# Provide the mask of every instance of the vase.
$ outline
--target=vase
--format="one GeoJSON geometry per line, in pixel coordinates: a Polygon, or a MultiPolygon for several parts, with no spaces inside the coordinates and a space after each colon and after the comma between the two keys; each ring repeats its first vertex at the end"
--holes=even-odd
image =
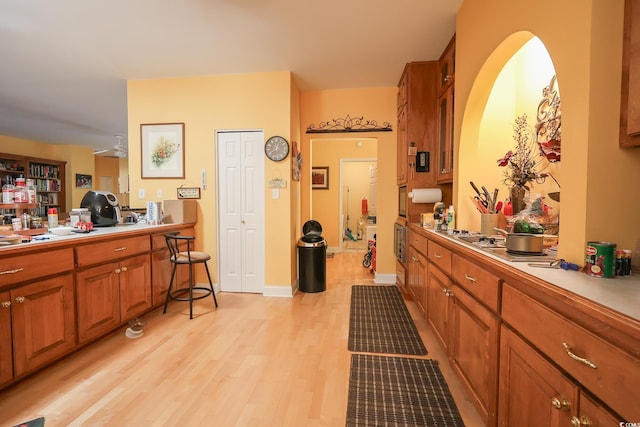
{"type": "Polygon", "coordinates": [[[521,211],[525,208],[525,197],[526,189],[522,186],[515,186],[510,189],[510,197],[513,211],[513,215],[515,215],[521,211]]]}

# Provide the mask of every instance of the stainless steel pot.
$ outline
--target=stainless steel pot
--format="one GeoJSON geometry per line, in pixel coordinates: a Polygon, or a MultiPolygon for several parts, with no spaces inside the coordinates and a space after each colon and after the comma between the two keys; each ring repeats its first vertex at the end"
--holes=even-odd
{"type": "Polygon", "coordinates": [[[493,229],[500,232],[506,236],[506,249],[511,252],[531,254],[536,253],[542,253],[544,246],[543,247],[544,238],[542,234],[519,233],[509,233],[505,230],[498,228],[493,229]]]}

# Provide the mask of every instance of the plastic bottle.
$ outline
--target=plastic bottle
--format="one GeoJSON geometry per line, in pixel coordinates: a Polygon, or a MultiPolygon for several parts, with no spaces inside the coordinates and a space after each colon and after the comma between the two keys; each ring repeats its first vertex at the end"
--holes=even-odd
{"type": "Polygon", "coordinates": [[[2,191],[2,203],[10,204],[14,203],[14,194],[15,188],[14,186],[11,182],[10,177],[7,177],[5,186],[3,184],[2,191]]]}
{"type": "Polygon", "coordinates": [[[24,177],[19,177],[21,178],[16,178],[16,184],[14,190],[14,203],[27,203],[27,191],[24,177]]]}
{"type": "Polygon", "coordinates": [[[48,211],[48,225],[49,229],[58,227],[58,217],[57,208],[49,208],[48,211]]]}
{"type": "Polygon", "coordinates": [[[448,210],[447,213],[447,230],[450,230],[452,233],[455,228],[455,213],[454,206],[450,205],[448,210]]]}
{"type": "Polygon", "coordinates": [[[33,179],[27,179],[26,181],[27,197],[27,203],[34,204],[36,203],[36,196],[37,194],[33,179]]]}

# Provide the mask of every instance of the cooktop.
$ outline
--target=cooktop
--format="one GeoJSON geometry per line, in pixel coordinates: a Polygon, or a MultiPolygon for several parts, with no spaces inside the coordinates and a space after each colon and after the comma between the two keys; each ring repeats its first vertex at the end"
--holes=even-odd
{"type": "Polygon", "coordinates": [[[536,253],[515,253],[508,251],[505,246],[506,244],[506,240],[504,236],[485,236],[477,234],[458,234],[455,238],[472,246],[498,257],[511,262],[536,262],[540,261],[545,262],[555,259],[553,256],[546,252],[536,253]]]}

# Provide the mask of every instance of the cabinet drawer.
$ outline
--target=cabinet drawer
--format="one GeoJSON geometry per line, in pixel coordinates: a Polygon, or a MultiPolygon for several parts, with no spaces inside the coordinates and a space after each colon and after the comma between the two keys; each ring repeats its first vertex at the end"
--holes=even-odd
{"type": "Polygon", "coordinates": [[[502,319],[511,325],[533,344],[591,392],[602,400],[615,411],[629,420],[640,420],[640,390],[637,386],[637,380],[640,369],[640,361],[632,356],[580,326],[552,311],[545,306],[505,283],[502,299],[502,319]]]}
{"type": "Polygon", "coordinates": [[[481,267],[470,262],[456,254],[453,257],[453,279],[471,294],[495,312],[498,312],[500,279],[492,274],[486,271],[481,267]]]}
{"type": "Polygon", "coordinates": [[[78,267],[82,267],[94,264],[107,262],[113,260],[132,256],[133,255],[150,251],[150,241],[149,236],[140,236],[81,246],[76,248],[77,259],[78,267]]]}
{"type": "Polygon", "coordinates": [[[415,248],[419,252],[426,256],[427,254],[427,249],[428,241],[427,237],[419,234],[417,232],[411,231],[409,234],[409,244],[415,248]]]}
{"type": "Polygon", "coordinates": [[[438,244],[432,241],[428,241],[428,259],[433,263],[439,267],[442,271],[451,276],[451,270],[452,254],[450,250],[446,249],[438,244]]]}
{"type": "Polygon", "coordinates": [[[25,281],[56,274],[74,269],[73,252],[72,248],[48,250],[43,260],[43,253],[37,253],[4,258],[0,259],[0,286],[18,283],[25,281]]]}

